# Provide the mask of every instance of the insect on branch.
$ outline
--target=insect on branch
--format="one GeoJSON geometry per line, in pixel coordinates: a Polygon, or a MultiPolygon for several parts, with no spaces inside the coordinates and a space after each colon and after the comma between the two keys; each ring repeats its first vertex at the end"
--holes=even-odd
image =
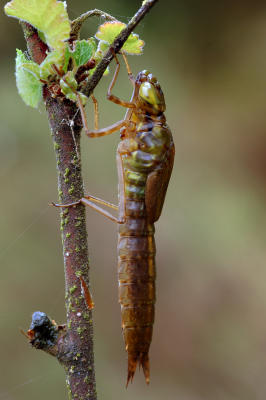
{"type": "MultiPolygon", "coordinates": [[[[61,232],[63,244],[64,265],[65,273],[67,320],[65,325],[55,325],[53,321],[49,322],[44,314],[39,312],[35,313],[29,331],[25,334],[35,348],[47,349],[44,345],[48,344],[49,353],[56,356],[65,369],[70,397],[89,400],[97,400],[94,365],[92,313],[93,303],[89,290],[89,275],[88,252],[86,223],[84,206],[77,206],[61,212],[61,232]]],[[[84,197],[81,161],[73,152],[74,147],[80,154],[80,133],[82,126],[81,116],[75,103],[64,99],[60,101],[52,96],[45,84],[43,90],[43,96],[49,120],[57,162],[59,199],[64,203],[75,202],[84,197]],[[61,121],[74,121],[72,125],[61,121]]],[[[145,0],[140,8],[112,44],[91,78],[83,89],[83,93],[89,98],[115,54],[119,52],[133,30],[158,0],[145,0]]],[[[48,47],[40,38],[37,30],[27,22],[21,22],[30,56],[36,63],[41,64],[47,55],[48,47]]],[[[82,23],[88,18],[89,14],[81,16],[78,22],[73,21],[71,39],[78,35],[82,23]]],[[[102,18],[110,18],[105,14],[101,13],[102,18]]],[[[131,372],[130,379],[134,376],[131,372]]],[[[97,15],[95,9],[93,15],[97,15]]]]}

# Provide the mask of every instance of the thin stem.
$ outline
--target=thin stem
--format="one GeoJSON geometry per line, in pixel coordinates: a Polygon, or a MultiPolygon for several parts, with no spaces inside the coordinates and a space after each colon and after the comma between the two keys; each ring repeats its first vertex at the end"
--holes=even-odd
{"type": "Polygon", "coordinates": [[[80,31],[82,25],[88,18],[96,16],[102,18],[103,18],[109,21],[116,21],[117,19],[111,15],[102,11],[98,9],[94,9],[87,12],[81,15],[76,19],[72,21],[71,26],[71,36],[73,40],[74,40],[78,39],[80,31]]]}

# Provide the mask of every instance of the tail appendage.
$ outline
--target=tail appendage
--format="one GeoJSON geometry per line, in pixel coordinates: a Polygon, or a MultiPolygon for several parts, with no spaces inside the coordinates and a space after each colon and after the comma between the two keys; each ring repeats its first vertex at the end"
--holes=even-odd
{"type": "Polygon", "coordinates": [[[136,369],[136,368],[139,363],[139,367],[142,367],[147,385],[150,381],[150,375],[149,358],[148,353],[139,353],[137,354],[133,353],[129,353],[128,356],[128,373],[126,387],[128,386],[129,382],[131,382],[132,383],[136,369]]]}

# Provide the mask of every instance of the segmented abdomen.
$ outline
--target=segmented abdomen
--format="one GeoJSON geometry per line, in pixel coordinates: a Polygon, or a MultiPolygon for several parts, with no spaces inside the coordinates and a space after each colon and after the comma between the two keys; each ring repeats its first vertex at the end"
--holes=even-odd
{"type": "Polygon", "coordinates": [[[121,305],[122,325],[125,343],[128,354],[128,382],[132,379],[138,362],[142,365],[147,383],[149,380],[149,364],[148,353],[152,336],[152,328],[154,320],[155,286],[155,253],[154,230],[153,224],[148,224],[144,212],[144,203],[141,201],[135,201],[127,198],[126,203],[126,220],[124,224],[119,227],[118,253],[119,300],[121,305]],[[134,214],[132,217],[130,213],[134,214]]]}

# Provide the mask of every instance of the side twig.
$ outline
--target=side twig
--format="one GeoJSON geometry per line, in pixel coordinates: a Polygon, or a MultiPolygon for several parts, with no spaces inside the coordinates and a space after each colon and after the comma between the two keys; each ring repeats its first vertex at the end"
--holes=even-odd
{"type": "Polygon", "coordinates": [[[81,15],[76,19],[72,21],[71,26],[71,36],[72,40],[77,40],[79,37],[80,30],[82,26],[83,23],[89,18],[95,16],[102,18],[103,18],[108,21],[116,21],[116,18],[109,14],[97,9],[95,9],[87,12],[81,15]]]}

